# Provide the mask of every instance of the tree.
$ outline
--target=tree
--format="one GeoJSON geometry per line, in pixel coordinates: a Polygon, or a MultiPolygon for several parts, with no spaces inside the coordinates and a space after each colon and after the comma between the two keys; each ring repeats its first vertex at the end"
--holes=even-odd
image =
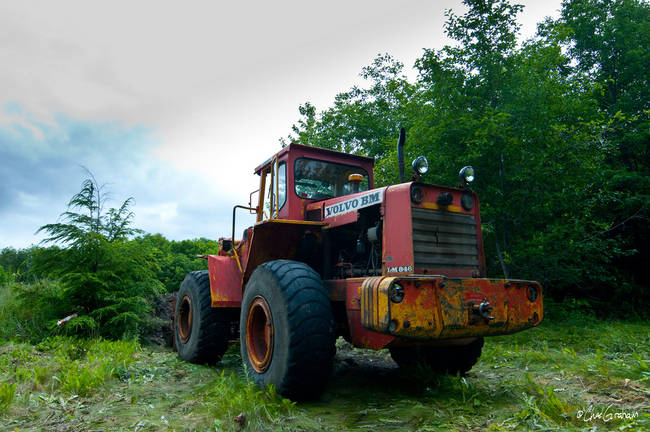
{"type": "Polygon", "coordinates": [[[466,88],[472,88],[472,95],[477,103],[486,103],[493,108],[498,108],[504,88],[502,80],[512,66],[512,56],[516,49],[517,35],[520,27],[515,19],[524,6],[511,4],[506,0],[464,0],[469,9],[464,16],[458,16],[450,10],[446,12],[447,20],[445,27],[448,37],[456,41],[458,45],[445,47],[442,52],[446,64],[462,71],[466,88]]]}
{"type": "Polygon", "coordinates": [[[101,335],[111,337],[134,336],[143,332],[149,325],[148,316],[151,311],[150,299],[162,291],[162,285],[155,277],[157,270],[152,249],[127,240],[131,236],[141,231],[131,227],[133,215],[130,209],[133,199],[129,198],[122,203],[120,207],[104,210],[106,195],[92,174],[88,172],[90,177],[83,182],[80,192],[74,195],[68,204],[68,210],[61,214],[62,222],[44,225],[38,231],[50,234],[43,242],[60,244],[61,248],[53,251],[47,261],[40,260],[40,264],[52,275],[60,278],[63,284],[64,301],[72,312],[77,312],[80,316],[69,322],[68,327],[80,333],[101,335]]]}
{"type": "Polygon", "coordinates": [[[164,285],[167,292],[177,291],[182,281],[189,272],[197,270],[207,270],[208,268],[206,259],[197,258],[197,255],[218,254],[218,242],[203,238],[191,240],[173,241],[168,240],[160,234],[147,234],[137,238],[133,241],[140,244],[144,247],[153,251],[154,260],[158,263],[158,270],[155,277],[164,285]]]}
{"type": "MultiPolygon", "coordinates": [[[[593,90],[591,95],[597,106],[602,119],[597,140],[607,163],[603,173],[598,203],[593,216],[603,223],[598,236],[612,241],[625,254],[613,260],[616,270],[621,269],[631,277],[617,283],[620,288],[633,284],[650,285],[650,278],[644,270],[645,263],[650,259],[650,134],[650,5],[646,1],[632,0],[572,0],[563,2],[561,17],[544,28],[550,38],[555,38],[570,53],[576,64],[575,73],[582,73],[593,90]]],[[[641,288],[637,288],[638,294],[630,295],[626,291],[625,296],[636,299],[641,304],[640,298],[649,294],[641,288]]]]}
{"type": "Polygon", "coordinates": [[[88,242],[89,238],[99,235],[108,242],[125,239],[141,231],[130,226],[134,214],[128,209],[133,202],[133,197],[126,199],[119,208],[110,208],[108,212],[104,212],[106,194],[102,191],[106,185],[99,185],[92,173],[86,169],[89,178],[82,183],[82,189],[71,198],[67,206],[68,210],[59,216],[64,219],[64,223],[47,224],[39,228],[38,232],[44,231],[50,234],[43,242],[57,242],[66,245],[76,246],[88,242]],[[85,212],[73,212],[76,208],[85,212]]]}

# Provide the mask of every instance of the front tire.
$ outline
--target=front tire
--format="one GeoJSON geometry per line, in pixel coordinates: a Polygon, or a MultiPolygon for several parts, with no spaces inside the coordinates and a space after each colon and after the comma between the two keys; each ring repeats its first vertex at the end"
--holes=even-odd
{"type": "Polygon", "coordinates": [[[306,264],[287,260],[278,260],[263,264],[254,271],[247,284],[242,303],[240,322],[241,356],[247,373],[258,386],[273,385],[278,393],[293,400],[302,400],[316,398],[322,393],[329,377],[335,352],[335,343],[331,305],[328,293],[323,286],[320,276],[306,264]]]}
{"type": "Polygon", "coordinates": [[[484,342],[483,338],[477,338],[465,345],[425,346],[401,347],[394,347],[389,349],[392,358],[401,368],[414,366],[418,364],[423,364],[428,366],[435,372],[439,374],[446,374],[455,375],[459,373],[464,376],[477,362],[481,354],[484,342]]]}
{"type": "Polygon", "coordinates": [[[228,347],[228,343],[230,336],[230,326],[231,318],[228,310],[216,308],[212,308],[210,291],[209,272],[205,271],[196,271],[188,273],[182,283],[177,295],[175,312],[174,333],[177,350],[180,358],[191,363],[204,364],[215,364],[220,360],[228,347]]]}

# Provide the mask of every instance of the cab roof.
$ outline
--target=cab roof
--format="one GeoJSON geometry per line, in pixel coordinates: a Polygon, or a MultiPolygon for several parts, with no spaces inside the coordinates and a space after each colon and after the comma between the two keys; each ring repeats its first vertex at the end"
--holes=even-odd
{"type": "Polygon", "coordinates": [[[368,164],[374,165],[374,159],[369,157],[361,156],[318,147],[304,145],[292,142],[277,153],[255,168],[254,173],[259,175],[263,168],[270,164],[276,155],[279,159],[289,152],[298,151],[302,154],[317,159],[321,156],[338,159],[341,162],[368,164]]]}

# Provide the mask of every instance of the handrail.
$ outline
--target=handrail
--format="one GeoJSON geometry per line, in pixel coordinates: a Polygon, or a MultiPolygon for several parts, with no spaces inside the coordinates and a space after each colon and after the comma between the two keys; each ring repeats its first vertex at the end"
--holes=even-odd
{"type": "Polygon", "coordinates": [[[275,218],[279,218],[279,162],[276,154],[276,156],[274,160],[274,164],[272,169],[275,169],[276,174],[275,183],[274,183],[276,191],[275,198],[275,205],[276,209],[275,214],[275,218]]]}
{"type": "Polygon", "coordinates": [[[240,205],[236,205],[233,207],[232,230],[232,234],[231,238],[232,244],[232,250],[234,254],[238,267],[241,273],[243,271],[239,257],[236,249],[235,242],[235,227],[236,209],[239,208],[249,210],[253,210],[257,211],[257,208],[248,207],[240,205]]]}
{"type": "MultiPolygon", "coordinates": [[[[253,194],[257,193],[261,190],[259,189],[252,191],[249,195],[249,204],[248,202],[249,208],[252,208],[252,202],[253,204],[252,198],[253,194]]],[[[254,207],[255,211],[257,211],[257,207],[254,207]]]]}

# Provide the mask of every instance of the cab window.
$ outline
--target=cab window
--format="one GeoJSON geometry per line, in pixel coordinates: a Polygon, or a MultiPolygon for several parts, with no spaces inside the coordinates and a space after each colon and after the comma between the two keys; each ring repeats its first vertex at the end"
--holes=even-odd
{"type": "Polygon", "coordinates": [[[360,174],[364,177],[359,186],[359,191],[363,191],[368,190],[368,174],[363,168],[308,158],[300,158],[295,161],[294,168],[294,176],[295,192],[300,198],[320,200],[351,194],[353,190],[352,182],[348,180],[350,174],[360,174]]]}
{"type": "Polygon", "coordinates": [[[283,207],[286,202],[286,192],[287,188],[286,179],[286,163],[282,162],[271,167],[264,171],[264,195],[263,214],[262,219],[274,218],[278,217],[277,211],[283,207]],[[272,184],[272,170],[276,171],[273,173],[274,181],[278,181],[277,190],[275,184],[272,184]],[[278,203],[276,208],[276,198],[278,203]]]}

